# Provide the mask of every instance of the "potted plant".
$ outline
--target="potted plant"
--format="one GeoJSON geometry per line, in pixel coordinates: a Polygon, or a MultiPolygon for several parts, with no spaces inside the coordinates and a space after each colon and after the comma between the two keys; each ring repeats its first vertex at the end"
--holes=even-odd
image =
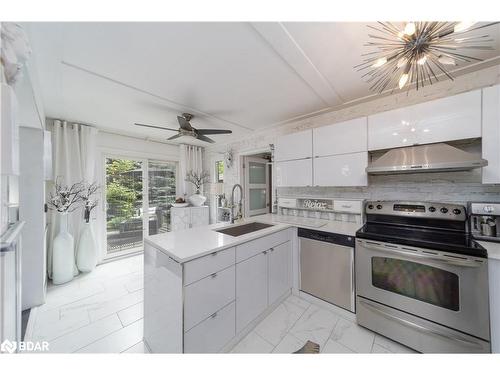
{"type": "Polygon", "coordinates": [[[207,198],[205,196],[201,195],[200,190],[203,185],[204,184],[209,182],[209,173],[205,171],[199,172],[189,171],[186,176],[185,181],[192,183],[196,189],[196,193],[192,195],[188,198],[189,202],[194,206],[202,206],[205,202],[207,198]]]}
{"type": "Polygon", "coordinates": [[[57,177],[54,187],[54,191],[49,194],[48,208],[57,211],[59,215],[59,229],[58,233],[54,239],[52,254],[52,280],[54,284],[61,284],[72,280],[75,262],[74,245],[74,241],[73,237],[68,231],[68,213],[72,212],[81,207],[82,199],[81,193],[84,189],[83,183],[76,183],[70,186],[64,185],[60,181],[57,177]]]}
{"type": "Polygon", "coordinates": [[[89,183],[84,184],[84,188],[81,193],[81,196],[84,208],[84,224],[81,230],[78,245],[76,260],[77,268],[82,272],[89,272],[93,270],[97,263],[97,247],[93,231],[91,222],[90,222],[92,210],[97,206],[98,201],[95,197],[100,187],[95,182],[88,184],[89,183]]]}

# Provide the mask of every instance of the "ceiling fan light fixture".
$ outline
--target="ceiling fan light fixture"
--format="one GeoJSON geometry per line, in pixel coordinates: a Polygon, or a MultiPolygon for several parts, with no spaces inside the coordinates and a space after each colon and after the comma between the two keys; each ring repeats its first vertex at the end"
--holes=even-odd
{"type": "Polygon", "coordinates": [[[404,30],[404,34],[408,36],[412,36],[414,34],[416,30],[416,26],[414,22],[408,22],[405,26],[404,30]]]}
{"type": "Polygon", "coordinates": [[[387,64],[387,59],[386,57],[382,57],[382,58],[377,59],[373,65],[371,66],[374,67],[379,67],[385,64],[386,62],[387,64]]]}
{"type": "Polygon", "coordinates": [[[398,82],[399,89],[402,89],[406,84],[409,78],[409,74],[407,73],[403,73],[400,78],[398,82]]]}

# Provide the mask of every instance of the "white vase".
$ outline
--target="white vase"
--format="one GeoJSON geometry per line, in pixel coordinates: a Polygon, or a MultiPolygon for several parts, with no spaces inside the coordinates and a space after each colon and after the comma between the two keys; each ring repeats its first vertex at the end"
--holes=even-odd
{"type": "Polygon", "coordinates": [[[208,198],[200,194],[193,194],[195,195],[191,195],[188,199],[191,204],[196,207],[202,206],[205,202],[207,199],[208,198]]]}
{"type": "Polygon", "coordinates": [[[74,263],[74,240],[72,236],[68,231],[68,213],[61,213],[59,219],[59,232],[55,238],[53,243],[52,258],[52,282],[55,284],[62,284],[72,280],[73,279],[74,263]]]}
{"type": "Polygon", "coordinates": [[[76,264],[79,271],[84,272],[91,272],[96,267],[97,261],[97,254],[96,243],[92,227],[90,223],[85,222],[81,231],[79,239],[77,252],[76,259],[76,264]]]}

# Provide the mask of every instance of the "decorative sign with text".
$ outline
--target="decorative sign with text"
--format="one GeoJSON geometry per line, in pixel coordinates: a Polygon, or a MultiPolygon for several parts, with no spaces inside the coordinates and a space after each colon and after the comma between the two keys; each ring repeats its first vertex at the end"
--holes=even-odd
{"type": "Polygon", "coordinates": [[[333,208],[333,201],[328,199],[299,199],[298,202],[298,207],[301,208],[316,210],[332,210],[333,208]]]}

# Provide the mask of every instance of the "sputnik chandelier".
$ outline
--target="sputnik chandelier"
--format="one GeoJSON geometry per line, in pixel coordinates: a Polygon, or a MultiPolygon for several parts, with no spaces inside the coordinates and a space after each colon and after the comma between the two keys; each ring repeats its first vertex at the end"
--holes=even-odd
{"type": "Polygon", "coordinates": [[[386,90],[402,89],[406,87],[410,90],[411,84],[415,84],[416,89],[439,81],[439,77],[455,79],[449,69],[465,62],[476,62],[482,60],[464,53],[468,50],[491,50],[489,43],[493,41],[489,35],[475,33],[471,37],[469,32],[497,24],[498,22],[477,25],[473,22],[407,22],[401,30],[391,22],[379,22],[377,27],[366,25],[377,33],[368,34],[371,40],[365,46],[370,47],[371,51],[362,55],[364,59],[363,63],[356,66],[357,70],[364,72],[363,77],[371,85],[370,89],[381,93],[386,90]]]}

